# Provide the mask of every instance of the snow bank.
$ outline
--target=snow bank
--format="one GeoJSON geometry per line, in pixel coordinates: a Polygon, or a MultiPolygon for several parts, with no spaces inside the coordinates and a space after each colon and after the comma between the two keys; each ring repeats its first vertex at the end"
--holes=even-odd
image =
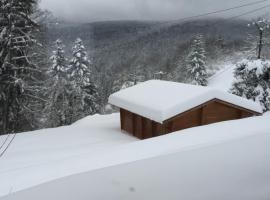
{"type": "Polygon", "coordinates": [[[153,120],[157,122],[161,123],[166,120],[188,110],[204,103],[208,101],[216,98],[233,104],[256,112],[261,113],[262,111],[260,105],[251,101],[226,92],[209,87],[205,87],[185,84],[173,82],[156,80],[151,80],[132,87],[118,92],[110,96],[109,103],[118,107],[126,109],[137,114],[153,120]]]}
{"type": "MultiPolygon", "coordinates": [[[[17,169],[13,166],[9,166],[12,170],[0,171],[0,177],[1,183],[0,187],[1,194],[14,193],[1,199],[19,200],[23,199],[32,200],[63,199],[67,200],[76,199],[80,200],[97,199],[155,199],[159,200],[170,199],[182,199],[189,200],[204,199],[213,200],[266,199],[270,196],[270,144],[270,115],[225,122],[184,130],[171,134],[147,140],[128,143],[85,154],[54,162],[17,169]]],[[[99,117],[99,121],[108,121],[108,117],[99,117]]],[[[77,126],[85,125],[86,121],[81,121],[77,126]]],[[[106,127],[108,132],[114,132],[110,127],[106,127]]],[[[18,146],[17,153],[21,153],[18,146]]],[[[73,136],[80,132],[76,131],[73,136]]]]}

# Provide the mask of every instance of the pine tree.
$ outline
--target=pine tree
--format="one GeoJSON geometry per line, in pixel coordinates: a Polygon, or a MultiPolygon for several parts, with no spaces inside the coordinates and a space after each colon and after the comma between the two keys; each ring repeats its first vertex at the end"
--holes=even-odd
{"type": "Polygon", "coordinates": [[[263,91],[260,100],[261,104],[263,104],[263,110],[265,111],[269,111],[270,109],[270,61],[264,61],[263,69],[261,78],[260,83],[262,85],[263,91]]]}
{"type": "Polygon", "coordinates": [[[70,62],[69,69],[69,77],[73,85],[73,94],[71,106],[73,107],[72,117],[72,121],[76,121],[78,119],[87,115],[95,114],[99,111],[98,98],[98,94],[96,85],[91,81],[91,74],[90,67],[91,63],[88,58],[86,50],[81,39],[79,37],[75,42],[73,49],[73,57],[70,62]]]}
{"type": "Polygon", "coordinates": [[[65,53],[63,49],[64,47],[61,40],[59,39],[55,41],[55,45],[56,49],[57,50],[53,51],[53,54],[50,59],[51,59],[53,64],[50,70],[50,72],[54,78],[55,77],[60,78],[64,77],[64,78],[66,77],[67,67],[67,60],[65,56],[65,53]]]}
{"type": "Polygon", "coordinates": [[[243,60],[236,65],[236,70],[235,68],[234,75],[235,81],[231,89],[231,92],[236,95],[247,98],[260,103],[264,111],[266,111],[270,110],[270,97],[270,80],[269,76],[270,66],[270,62],[268,61],[256,60],[243,60]]]}
{"type": "Polygon", "coordinates": [[[88,58],[86,50],[81,39],[80,38],[76,39],[76,40],[74,45],[72,54],[73,56],[70,62],[70,78],[75,81],[76,84],[79,85],[83,85],[89,82],[90,72],[90,68],[89,70],[90,64],[91,64],[89,59],[88,58]]]}
{"type": "Polygon", "coordinates": [[[233,83],[233,88],[231,89],[232,93],[245,98],[254,100],[255,101],[259,91],[256,90],[256,89],[258,85],[258,78],[256,74],[256,69],[254,69],[250,70],[249,65],[249,61],[247,60],[243,60],[243,61],[237,64],[234,73],[234,77],[237,81],[233,83]]]}
{"type": "Polygon", "coordinates": [[[47,118],[46,122],[48,127],[56,127],[70,124],[69,123],[69,117],[70,111],[69,100],[71,93],[71,86],[68,80],[67,71],[67,61],[63,47],[62,41],[58,39],[55,43],[56,49],[50,59],[52,62],[52,66],[49,71],[49,77],[48,101],[45,108],[45,113],[47,113],[47,118]]]}
{"type": "Polygon", "coordinates": [[[206,86],[208,84],[207,81],[207,77],[208,77],[205,64],[206,57],[205,55],[205,51],[203,43],[203,39],[201,35],[197,35],[193,41],[192,42],[191,46],[190,51],[187,57],[187,69],[188,79],[190,79],[193,84],[198,85],[206,86]]]}
{"type": "Polygon", "coordinates": [[[38,93],[41,89],[42,85],[36,77],[41,73],[37,66],[33,63],[32,59],[31,50],[37,43],[34,37],[34,32],[36,31],[37,25],[31,18],[36,4],[36,0],[29,0],[25,1],[21,0],[1,0],[0,3],[0,78],[0,113],[1,117],[0,122],[1,128],[3,133],[16,132],[31,129],[35,126],[33,122],[35,110],[40,106],[42,100],[38,95],[38,93]]]}

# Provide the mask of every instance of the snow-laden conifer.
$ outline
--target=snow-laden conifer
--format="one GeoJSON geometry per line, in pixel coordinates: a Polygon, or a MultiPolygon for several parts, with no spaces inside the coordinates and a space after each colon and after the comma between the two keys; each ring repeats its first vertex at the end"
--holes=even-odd
{"type": "Polygon", "coordinates": [[[71,109],[69,104],[72,91],[72,88],[67,75],[67,61],[63,47],[62,41],[58,39],[55,43],[55,49],[50,59],[52,63],[51,67],[48,74],[49,74],[48,97],[48,101],[46,105],[45,112],[47,116],[47,122],[46,126],[53,127],[61,126],[69,124],[70,120],[69,121],[71,111],[69,110],[71,109]]]}
{"type": "Polygon", "coordinates": [[[34,37],[34,33],[37,29],[37,24],[30,18],[33,13],[36,5],[36,0],[29,0],[25,1],[19,0],[1,0],[0,3],[0,113],[1,116],[0,121],[0,131],[3,133],[21,131],[34,128],[35,114],[37,109],[43,101],[39,95],[42,85],[37,78],[40,72],[39,68],[33,61],[32,49],[37,43],[34,37]]]}
{"type": "Polygon", "coordinates": [[[88,57],[87,52],[83,43],[79,37],[75,42],[73,47],[72,58],[70,62],[68,74],[69,74],[69,78],[73,85],[72,103],[71,104],[73,111],[72,113],[73,119],[72,121],[75,121],[80,118],[84,116],[93,114],[97,113],[99,109],[97,88],[91,79],[91,72],[90,68],[91,66],[91,62],[88,57]]]}
{"type": "Polygon", "coordinates": [[[190,51],[187,57],[187,77],[193,84],[198,85],[206,86],[207,84],[207,77],[208,77],[206,69],[206,64],[205,62],[206,58],[204,46],[203,41],[203,39],[201,35],[197,35],[192,42],[190,49],[190,51]]]}
{"type": "Polygon", "coordinates": [[[65,56],[65,52],[63,48],[64,48],[62,41],[59,39],[55,41],[55,48],[57,48],[53,51],[53,55],[50,58],[50,59],[52,62],[52,66],[50,70],[50,73],[55,77],[66,77],[67,73],[67,60],[65,56]]]}
{"type": "Polygon", "coordinates": [[[270,110],[270,78],[269,74],[270,70],[270,61],[266,61],[258,59],[259,60],[247,60],[245,59],[237,64],[234,73],[235,82],[234,82],[232,87],[231,90],[232,93],[242,97],[244,97],[260,103],[264,111],[270,110]]]}

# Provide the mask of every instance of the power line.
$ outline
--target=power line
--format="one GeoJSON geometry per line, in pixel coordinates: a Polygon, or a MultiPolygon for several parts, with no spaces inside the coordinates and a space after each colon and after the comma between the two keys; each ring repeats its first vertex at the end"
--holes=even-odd
{"type": "Polygon", "coordinates": [[[215,11],[203,13],[201,14],[188,17],[183,18],[176,20],[173,21],[184,21],[195,18],[204,17],[210,15],[221,13],[237,9],[245,7],[254,5],[264,3],[262,2],[270,1],[268,0],[259,0],[261,1],[250,2],[252,3],[243,4],[241,5],[228,8],[215,11]]]}
{"type": "Polygon", "coordinates": [[[240,4],[242,5],[227,8],[214,11],[210,12],[203,13],[196,15],[191,16],[178,19],[174,20],[167,21],[157,24],[159,25],[166,24],[170,24],[182,22],[192,19],[197,18],[204,17],[215,14],[226,12],[237,9],[242,8],[259,4],[269,1],[270,0],[258,0],[260,1],[250,2],[252,3],[240,4]]]}
{"type": "MultiPolygon", "coordinates": [[[[181,18],[176,20],[161,22],[156,25],[152,28],[152,30],[147,31],[135,36],[128,41],[124,41],[120,43],[115,46],[108,46],[105,50],[104,48],[98,51],[102,52],[106,51],[110,51],[110,48],[114,48],[119,47],[123,45],[126,45],[135,41],[140,37],[142,37],[152,33],[161,29],[161,28],[165,28],[171,26],[178,23],[187,21],[191,19],[199,18],[200,17],[204,17],[215,14],[227,12],[233,10],[234,10],[245,7],[252,6],[263,3],[268,1],[270,0],[261,0],[257,1],[240,5],[223,9],[210,12],[204,13],[197,15],[181,18]],[[161,26],[164,25],[168,25],[164,27],[161,26]]],[[[236,18],[253,13],[266,8],[269,7],[268,5],[254,10],[249,11],[240,15],[234,16],[230,18],[226,19],[227,20],[236,18]]]]}
{"type": "MultiPolygon", "coordinates": [[[[224,21],[234,19],[247,15],[254,13],[259,11],[270,7],[270,4],[268,4],[264,6],[259,8],[248,11],[238,15],[227,18],[221,21],[224,21]]],[[[215,25],[221,22],[218,22],[211,25],[215,25]]]]}

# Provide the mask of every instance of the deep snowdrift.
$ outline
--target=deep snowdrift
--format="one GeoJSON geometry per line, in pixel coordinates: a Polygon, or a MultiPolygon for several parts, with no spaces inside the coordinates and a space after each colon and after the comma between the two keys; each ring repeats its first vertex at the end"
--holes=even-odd
{"type": "MultiPolygon", "coordinates": [[[[84,156],[89,157],[105,150],[123,144],[137,141],[137,139],[121,133],[119,125],[119,115],[117,114],[100,116],[100,115],[91,116],[77,122],[71,126],[62,127],[53,129],[49,129],[17,134],[9,149],[0,160],[0,196],[8,193],[12,191],[16,191],[46,181],[51,180],[66,174],[72,174],[78,163],[72,161],[84,156]],[[60,166],[66,166],[62,170],[60,166]],[[59,166],[59,171],[58,170],[55,166],[59,166]]],[[[7,136],[0,136],[0,145],[2,144],[6,137],[7,136]]]]}
{"type": "Polygon", "coordinates": [[[112,115],[90,117],[70,127],[40,131],[42,134],[36,132],[23,134],[16,138],[17,143],[10,149],[5,158],[0,160],[0,190],[2,195],[12,194],[1,199],[27,200],[68,199],[86,200],[91,199],[161,199],[183,199],[187,200],[204,199],[212,200],[266,199],[270,197],[270,115],[220,123],[181,131],[171,134],[143,141],[135,141],[136,139],[120,133],[118,114],[112,115]],[[33,166],[26,166],[31,161],[33,166]],[[38,151],[32,152],[35,148],[38,151]],[[42,162],[45,157],[46,162],[42,162]]]}

